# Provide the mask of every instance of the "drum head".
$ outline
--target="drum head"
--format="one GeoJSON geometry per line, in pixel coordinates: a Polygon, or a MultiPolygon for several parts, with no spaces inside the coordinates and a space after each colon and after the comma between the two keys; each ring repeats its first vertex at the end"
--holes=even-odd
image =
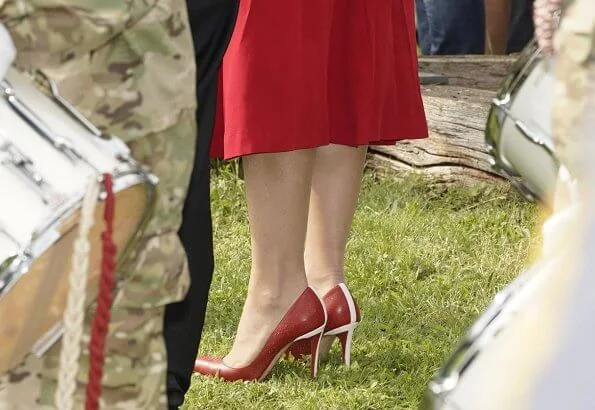
{"type": "MultiPolygon", "coordinates": [[[[69,275],[72,269],[73,246],[78,234],[79,209],[60,226],[61,237],[49,249],[33,262],[30,268],[0,300],[0,374],[19,364],[22,360],[43,337],[62,320],[66,304],[69,286],[69,275]]],[[[137,184],[116,194],[116,207],[113,238],[120,256],[134,238],[145,218],[150,207],[150,197],[145,184],[137,184]]],[[[87,285],[86,305],[93,301],[97,292],[97,285],[101,270],[102,251],[101,234],[104,228],[103,217],[104,204],[102,201],[96,208],[93,226],[89,236],[91,247],[89,270],[89,281],[87,285]]]]}

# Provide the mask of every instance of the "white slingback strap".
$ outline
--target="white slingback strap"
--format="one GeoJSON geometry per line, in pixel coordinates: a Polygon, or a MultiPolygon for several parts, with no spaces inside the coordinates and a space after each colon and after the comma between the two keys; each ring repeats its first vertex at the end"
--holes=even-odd
{"type": "Polygon", "coordinates": [[[352,323],[356,322],[357,318],[356,310],[355,307],[355,303],[351,294],[347,287],[344,283],[342,283],[338,285],[341,289],[347,301],[349,307],[350,315],[350,323],[352,323]]]}

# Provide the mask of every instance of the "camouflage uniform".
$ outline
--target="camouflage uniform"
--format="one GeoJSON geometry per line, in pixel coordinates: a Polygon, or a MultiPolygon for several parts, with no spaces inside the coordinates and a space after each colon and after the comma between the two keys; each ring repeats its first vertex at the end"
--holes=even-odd
{"type": "Polygon", "coordinates": [[[593,133],[595,125],[595,2],[591,0],[569,0],[565,2],[563,17],[555,39],[556,59],[556,84],[552,126],[556,150],[561,162],[577,185],[571,184],[569,179],[560,178],[556,195],[556,212],[549,221],[553,226],[557,224],[559,229],[550,230],[549,246],[544,252],[542,259],[553,258],[564,254],[564,249],[568,250],[550,284],[549,306],[539,312],[543,319],[536,334],[539,338],[526,350],[533,350],[537,346],[546,353],[535,368],[533,386],[525,389],[531,402],[522,408],[546,410],[565,408],[592,408],[594,394],[590,380],[595,359],[592,347],[589,343],[595,336],[591,318],[594,307],[591,291],[592,277],[595,192],[592,185],[595,178],[595,141],[593,133]]]}
{"type": "MultiPolygon", "coordinates": [[[[7,26],[17,47],[17,65],[26,68],[40,68],[57,82],[62,93],[96,125],[124,139],[129,145],[135,158],[148,165],[160,179],[158,201],[155,214],[132,256],[119,272],[118,291],[114,301],[106,349],[106,361],[102,387],[103,409],[154,409],[166,407],[165,384],[167,361],[162,333],[165,304],[182,299],[188,287],[187,261],[177,234],[193,160],[196,131],[195,70],[193,48],[184,0],[0,0],[0,22],[7,26]]],[[[30,356],[18,367],[0,378],[0,409],[52,408],[61,345],[57,344],[41,359],[30,356]]],[[[76,408],[83,408],[88,358],[86,347],[81,358],[76,396],[76,408]]],[[[88,343],[92,308],[87,312],[84,345],[88,343]]]]}
{"type": "Polygon", "coordinates": [[[556,70],[557,82],[555,93],[553,124],[553,130],[556,147],[562,161],[572,173],[578,177],[582,174],[584,165],[589,163],[590,158],[581,158],[590,151],[585,149],[585,144],[591,143],[592,135],[587,135],[586,122],[588,115],[593,115],[593,111],[587,108],[595,99],[595,5],[592,0],[569,0],[567,4],[555,42],[557,50],[557,66],[556,70]]]}

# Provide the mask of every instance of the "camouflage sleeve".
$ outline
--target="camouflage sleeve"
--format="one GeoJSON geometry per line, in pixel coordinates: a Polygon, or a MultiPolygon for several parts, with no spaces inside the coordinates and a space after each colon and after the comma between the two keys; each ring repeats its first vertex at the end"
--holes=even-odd
{"type": "Polygon", "coordinates": [[[41,70],[57,84],[62,95],[98,127],[120,137],[127,142],[172,127],[178,122],[181,110],[196,108],[194,49],[184,0],[0,0],[0,21],[5,23],[14,41],[17,51],[16,65],[23,70],[41,70]]]}
{"type": "MultiPolygon", "coordinates": [[[[42,59],[47,60],[51,55],[53,59],[69,60],[76,55],[84,54],[104,44],[150,11],[155,3],[143,0],[0,0],[0,22],[5,24],[9,30],[19,52],[25,52],[38,53],[42,59]]],[[[62,61],[53,61],[54,64],[62,61]]]]}

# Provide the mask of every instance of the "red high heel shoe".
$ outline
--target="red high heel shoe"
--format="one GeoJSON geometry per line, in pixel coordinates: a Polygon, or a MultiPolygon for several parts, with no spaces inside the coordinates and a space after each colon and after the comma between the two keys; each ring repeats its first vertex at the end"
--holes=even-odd
{"type": "Polygon", "coordinates": [[[320,342],[326,323],[326,313],[321,300],[311,288],[307,287],[301,295],[290,308],[275,329],[256,358],[249,365],[239,368],[233,368],[225,365],[220,358],[201,358],[196,360],[194,368],[195,372],[208,376],[220,377],[226,381],[247,380],[262,380],[267,376],[274,365],[289,346],[298,341],[302,341],[307,344],[313,353],[311,361],[311,374],[314,379],[317,375],[318,369],[318,354],[320,342]]]}
{"type": "MultiPolygon", "coordinates": [[[[324,354],[329,352],[335,337],[339,339],[342,349],[342,357],[345,364],[349,367],[351,359],[351,348],[353,333],[361,319],[360,311],[358,306],[347,287],[343,282],[329,291],[323,298],[324,303],[327,311],[327,323],[324,331],[323,338],[324,348],[320,347],[316,354],[324,354]]],[[[290,355],[298,359],[313,352],[308,345],[300,340],[291,346],[286,353],[286,357],[290,355]]]]}

